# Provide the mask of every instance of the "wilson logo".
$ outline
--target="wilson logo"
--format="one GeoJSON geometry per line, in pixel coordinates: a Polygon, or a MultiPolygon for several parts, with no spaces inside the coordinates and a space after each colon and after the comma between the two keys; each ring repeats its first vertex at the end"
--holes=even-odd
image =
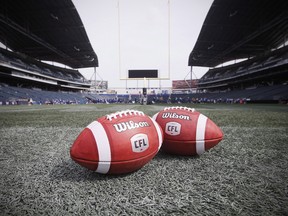
{"type": "Polygon", "coordinates": [[[136,128],[149,127],[150,125],[146,122],[138,122],[130,121],[128,122],[124,122],[116,124],[113,125],[117,132],[123,132],[127,130],[135,129],[136,128]]]}
{"type": "Polygon", "coordinates": [[[190,117],[187,115],[180,115],[176,113],[170,112],[172,113],[168,112],[165,112],[167,113],[163,113],[162,116],[163,119],[171,118],[174,119],[189,120],[190,120],[190,117]]]}

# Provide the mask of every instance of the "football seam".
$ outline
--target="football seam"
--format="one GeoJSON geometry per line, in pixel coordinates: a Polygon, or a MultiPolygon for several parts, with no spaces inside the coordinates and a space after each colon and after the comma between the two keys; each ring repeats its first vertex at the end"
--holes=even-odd
{"type": "Polygon", "coordinates": [[[149,154],[145,156],[140,157],[136,159],[129,160],[125,160],[109,161],[102,161],[90,160],[79,158],[72,156],[71,157],[74,161],[74,159],[76,160],[78,159],[84,162],[98,162],[96,163],[101,162],[111,162],[109,163],[115,162],[113,163],[117,162],[115,163],[121,162],[136,161],[150,156],[154,154],[157,154],[158,150],[157,151],[149,154]]]}
{"type": "Polygon", "coordinates": [[[180,141],[187,142],[196,141],[194,142],[199,141],[210,141],[222,139],[224,137],[219,137],[217,138],[210,139],[200,140],[177,140],[169,139],[165,139],[165,141],[172,141],[179,142],[180,141]]]}

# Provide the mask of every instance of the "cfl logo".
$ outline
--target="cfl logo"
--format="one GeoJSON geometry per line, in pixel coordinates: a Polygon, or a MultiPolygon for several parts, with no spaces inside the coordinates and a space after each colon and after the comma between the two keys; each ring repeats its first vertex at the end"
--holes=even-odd
{"type": "Polygon", "coordinates": [[[165,127],[165,133],[169,135],[174,136],[179,135],[181,130],[181,124],[180,124],[176,122],[168,122],[165,127]]]}
{"type": "Polygon", "coordinates": [[[149,143],[148,136],[145,134],[137,134],[135,135],[130,139],[132,148],[132,151],[138,153],[143,152],[149,148],[149,143]]]}

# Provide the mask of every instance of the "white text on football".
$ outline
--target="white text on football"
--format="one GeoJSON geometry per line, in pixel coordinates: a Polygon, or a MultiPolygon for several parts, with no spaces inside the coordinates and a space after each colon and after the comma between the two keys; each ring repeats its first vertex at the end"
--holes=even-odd
{"type": "Polygon", "coordinates": [[[130,121],[128,122],[124,122],[116,124],[113,125],[117,132],[123,132],[127,130],[135,129],[136,128],[149,127],[150,125],[146,122],[136,122],[130,121]]]}
{"type": "Polygon", "coordinates": [[[170,113],[166,112],[168,113],[163,113],[162,116],[163,119],[170,118],[179,119],[186,120],[190,120],[190,117],[186,115],[180,115],[176,113],[170,113]]]}
{"type": "Polygon", "coordinates": [[[179,135],[181,131],[181,124],[180,124],[177,122],[168,122],[165,127],[165,133],[169,135],[174,136],[179,135]]]}
{"type": "Polygon", "coordinates": [[[138,153],[142,152],[148,149],[149,147],[149,140],[147,135],[145,134],[138,134],[134,135],[131,139],[132,151],[138,153]]]}

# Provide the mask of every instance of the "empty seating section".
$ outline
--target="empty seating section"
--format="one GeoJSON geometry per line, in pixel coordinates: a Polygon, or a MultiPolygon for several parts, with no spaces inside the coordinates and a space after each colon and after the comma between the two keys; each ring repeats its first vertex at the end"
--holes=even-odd
{"type": "Polygon", "coordinates": [[[199,81],[199,86],[200,86],[206,83],[217,82],[223,80],[227,80],[232,79],[236,77],[247,76],[251,76],[251,74],[261,72],[268,71],[268,73],[271,68],[275,68],[283,65],[287,65],[288,61],[288,46],[276,50],[266,55],[259,57],[255,57],[241,62],[226,66],[210,69],[199,81]]]}
{"type": "Polygon", "coordinates": [[[8,86],[4,84],[0,84],[0,101],[4,104],[9,103],[16,102],[23,99],[32,100],[34,104],[85,104],[89,101],[85,98],[85,96],[79,92],[78,93],[72,92],[53,91],[49,91],[37,89],[32,89],[17,87],[8,86]]]}
{"type": "Polygon", "coordinates": [[[236,103],[248,101],[251,102],[283,102],[281,101],[288,102],[288,85],[276,85],[274,86],[265,86],[252,89],[235,90],[226,92],[210,92],[206,93],[174,94],[171,95],[171,102],[174,103],[213,103],[217,102],[226,103],[236,103]]]}
{"type": "MultiPolygon", "coordinates": [[[[99,103],[141,103],[140,95],[129,95],[103,94],[99,94],[84,92],[85,93],[77,92],[47,91],[45,90],[24,88],[8,86],[0,83],[0,104],[17,104],[17,101],[23,99],[32,100],[34,104],[76,104],[99,103]]],[[[273,86],[265,86],[252,89],[237,90],[224,92],[191,93],[187,94],[156,94],[148,95],[148,103],[213,103],[217,102],[228,103],[237,103],[241,101],[260,102],[273,102],[288,101],[288,85],[275,85],[273,86]]]]}
{"type": "Polygon", "coordinates": [[[76,70],[58,67],[41,62],[19,54],[8,51],[2,48],[0,48],[0,63],[7,66],[8,67],[10,66],[14,68],[30,71],[34,73],[38,73],[41,75],[50,76],[48,77],[62,79],[69,81],[84,83],[85,82],[84,78],[80,73],[80,72],[76,70]]]}
{"type": "MultiPolygon", "coordinates": [[[[32,89],[8,86],[8,85],[0,83],[0,100],[1,104],[9,104],[17,102],[20,99],[32,99],[34,104],[76,104],[99,103],[141,103],[140,95],[133,95],[99,94],[84,92],[77,92],[49,91],[37,89],[32,89]]],[[[148,95],[148,103],[212,103],[216,102],[229,103],[237,103],[241,101],[260,102],[271,102],[288,101],[288,85],[276,85],[272,86],[263,86],[255,88],[222,92],[197,93],[183,94],[152,94],[148,95]]]]}

